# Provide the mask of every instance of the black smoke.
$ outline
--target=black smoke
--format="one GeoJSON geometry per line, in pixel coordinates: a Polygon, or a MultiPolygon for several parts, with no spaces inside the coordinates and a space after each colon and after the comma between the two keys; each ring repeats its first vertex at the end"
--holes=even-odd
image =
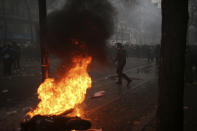
{"type": "Polygon", "coordinates": [[[89,55],[93,57],[93,59],[98,61],[101,63],[106,63],[106,43],[107,41],[113,33],[114,25],[114,21],[115,11],[111,3],[107,0],[67,0],[67,1],[62,10],[55,11],[48,15],[47,19],[46,34],[43,35],[45,41],[44,46],[48,49],[50,54],[53,54],[62,59],[64,67],[70,63],[72,57],[78,55],[89,55]]]}

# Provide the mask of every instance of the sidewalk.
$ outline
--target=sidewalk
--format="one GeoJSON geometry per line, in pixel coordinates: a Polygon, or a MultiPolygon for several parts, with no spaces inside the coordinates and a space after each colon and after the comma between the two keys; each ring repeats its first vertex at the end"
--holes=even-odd
{"type": "MultiPolygon", "coordinates": [[[[197,98],[197,94],[196,96],[197,90],[197,85],[187,84],[185,84],[184,93],[184,108],[183,106],[184,112],[184,131],[197,131],[197,120],[196,122],[197,114],[197,105],[195,101],[197,98]]],[[[154,115],[151,120],[150,118],[148,122],[146,125],[145,124],[141,131],[156,131],[156,118],[154,115]]]]}

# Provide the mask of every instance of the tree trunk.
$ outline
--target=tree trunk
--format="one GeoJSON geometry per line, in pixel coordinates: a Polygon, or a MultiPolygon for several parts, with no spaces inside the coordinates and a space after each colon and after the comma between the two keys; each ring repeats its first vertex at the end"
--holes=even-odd
{"type": "Polygon", "coordinates": [[[188,17],[188,0],[162,0],[162,28],[161,51],[161,56],[159,76],[159,100],[158,113],[158,131],[183,131],[183,105],[184,83],[184,55],[186,44],[187,29],[188,17]]]}

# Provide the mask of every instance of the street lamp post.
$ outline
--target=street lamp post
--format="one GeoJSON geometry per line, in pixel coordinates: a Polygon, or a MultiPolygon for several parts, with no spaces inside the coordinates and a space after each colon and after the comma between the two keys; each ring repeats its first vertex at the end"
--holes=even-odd
{"type": "Polygon", "coordinates": [[[42,81],[43,81],[49,77],[49,54],[47,50],[44,45],[45,42],[43,38],[43,34],[44,36],[46,32],[46,19],[47,15],[46,4],[46,0],[38,0],[39,8],[39,16],[40,32],[40,40],[41,56],[41,60],[42,68],[41,66],[42,74],[42,81]]]}

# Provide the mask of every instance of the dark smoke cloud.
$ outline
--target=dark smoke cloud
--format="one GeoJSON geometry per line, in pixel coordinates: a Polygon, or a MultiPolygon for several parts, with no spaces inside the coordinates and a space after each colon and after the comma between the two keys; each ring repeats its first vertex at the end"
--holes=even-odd
{"type": "Polygon", "coordinates": [[[70,63],[70,59],[74,55],[89,55],[93,57],[93,58],[101,63],[106,61],[106,40],[113,34],[114,24],[113,20],[115,13],[113,6],[106,0],[67,0],[67,1],[62,10],[56,11],[48,15],[47,22],[47,33],[43,36],[45,40],[45,45],[49,52],[50,53],[55,55],[64,60],[63,65],[66,63],[70,63]]]}

